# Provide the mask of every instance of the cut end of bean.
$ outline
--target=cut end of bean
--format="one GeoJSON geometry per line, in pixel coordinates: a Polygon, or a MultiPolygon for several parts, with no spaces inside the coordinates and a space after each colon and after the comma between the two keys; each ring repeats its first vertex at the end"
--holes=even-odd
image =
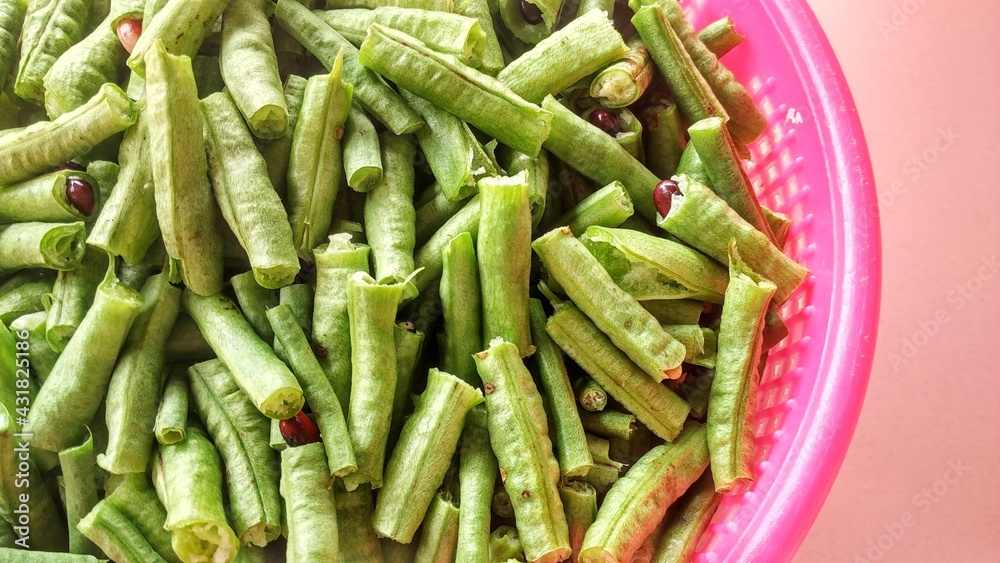
{"type": "Polygon", "coordinates": [[[66,196],[68,201],[77,211],[86,216],[90,216],[93,212],[95,204],[94,192],[92,187],[88,181],[78,177],[71,176],[66,179],[66,196]]]}
{"type": "Polygon", "coordinates": [[[321,442],[321,437],[317,427],[305,412],[300,411],[292,418],[279,421],[279,429],[282,436],[290,447],[296,447],[321,442]]]}
{"type": "Polygon", "coordinates": [[[671,209],[673,195],[679,192],[679,186],[675,181],[668,179],[658,183],[653,192],[653,200],[658,213],[663,217],[667,217],[671,209]]]}
{"type": "Polygon", "coordinates": [[[531,25],[536,25],[542,22],[542,14],[540,9],[536,5],[525,0],[521,0],[520,7],[521,14],[525,22],[531,25]]]}
{"type": "Polygon", "coordinates": [[[609,135],[614,136],[620,132],[620,123],[618,117],[612,112],[602,109],[595,109],[590,114],[588,118],[591,124],[599,128],[609,135]]]}
{"type": "Polygon", "coordinates": [[[127,52],[131,54],[142,32],[142,21],[135,18],[128,17],[121,20],[118,24],[116,30],[117,35],[122,45],[127,52]]]}

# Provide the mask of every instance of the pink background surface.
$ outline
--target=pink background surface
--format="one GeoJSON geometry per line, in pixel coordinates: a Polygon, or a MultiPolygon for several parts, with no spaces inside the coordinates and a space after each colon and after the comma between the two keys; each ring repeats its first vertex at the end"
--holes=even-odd
{"type": "Polygon", "coordinates": [[[880,202],[884,256],[882,316],[874,369],[860,422],[842,470],[795,562],[1000,562],[1000,369],[994,359],[1000,347],[1000,80],[1000,2],[986,0],[809,0],[843,67],[860,112],[873,161],[880,202]]]}

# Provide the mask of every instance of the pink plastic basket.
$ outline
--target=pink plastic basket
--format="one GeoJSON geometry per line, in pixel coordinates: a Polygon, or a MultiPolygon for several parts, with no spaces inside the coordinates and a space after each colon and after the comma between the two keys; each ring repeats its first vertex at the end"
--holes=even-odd
{"type": "Polygon", "coordinates": [[[750,148],[753,157],[748,172],[764,204],[789,215],[794,222],[787,251],[812,271],[808,279],[784,306],[781,314],[790,328],[790,336],[770,354],[768,367],[761,380],[756,428],[756,481],[747,493],[725,497],[701,542],[695,561],[776,563],[790,560],[803,540],[827,496],[842,463],[858,419],[871,368],[878,319],[880,282],[880,245],[877,202],[869,157],[856,109],[832,49],[804,0],[687,0],[686,7],[696,28],[728,15],[747,39],[723,60],[741,82],[748,85],[770,121],[767,133],[750,148]]]}

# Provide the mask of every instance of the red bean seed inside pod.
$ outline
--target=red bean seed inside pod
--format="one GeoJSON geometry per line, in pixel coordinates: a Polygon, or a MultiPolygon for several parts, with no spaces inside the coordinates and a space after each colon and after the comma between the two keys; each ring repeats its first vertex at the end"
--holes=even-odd
{"type": "Polygon", "coordinates": [[[614,136],[620,132],[620,125],[618,117],[614,114],[604,109],[596,109],[590,113],[589,118],[590,123],[596,126],[609,135],[614,136]]]}
{"type": "Polygon", "coordinates": [[[128,17],[121,20],[117,25],[116,30],[119,40],[126,51],[131,54],[142,32],[142,21],[131,17],[128,17]]]}
{"type": "Polygon", "coordinates": [[[279,429],[282,436],[290,447],[295,447],[313,443],[321,442],[321,436],[316,426],[306,413],[301,411],[292,418],[279,421],[279,429]]]}
{"type": "Polygon", "coordinates": [[[58,170],[72,170],[81,171],[81,172],[85,171],[85,167],[73,161],[67,161],[59,165],[58,170]]]}
{"type": "Polygon", "coordinates": [[[658,183],[653,192],[653,198],[654,204],[660,216],[665,217],[669,214],[671,208],[673,195],[679,192],[679,187],[677,183],[668,179],[658,183]]]}
{"type": "Polygon", "coordinates": [[[88,181],[78,177],[71,176],[66,179],[66,195],[67,199],[72,206],[81,213],[86,216],[90,216],[94,209],[95,201],[93,188],[88,181]]]}
{"type": "Polygon", "coordinates": [[[533,25],[541,23],[542,19],[542,14],[540,9],[535,5],[525,0],[521,0],[520,5],[521,14],[526,23],[533,25]]]}

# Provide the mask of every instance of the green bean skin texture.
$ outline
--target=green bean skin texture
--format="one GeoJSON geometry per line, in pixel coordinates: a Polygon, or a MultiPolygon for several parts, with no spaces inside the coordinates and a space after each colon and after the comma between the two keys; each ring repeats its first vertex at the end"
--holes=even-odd
{"type": "Polygon", "coordinates": [[[656,545],[656,551],[651,563],[682,563],[689,560],[694,553],[699,540],[711,521],[723,497],[716,493],[710,470],[706,472],[696,481],[679,501],[674,512],[669,516],[663,533],[656,545]]]}
{"type": "Polygon", "coordinates": [[[550,130],[551,114],[524,100],[496,79],[463,64],[446,55],[436,53],[418,40],[374,23],[360,50],[361,63],[396,83],[399,86],[437,105],[514,149],[532,156],[537,155],[550,130]]]}
{"type": "Polygon", "coordinates": [[[375,278],[380,280],[392,278],[398,281],[406,280],[414,270],[413,257],[415,242],[415,212],[413,203],[415,175],[414,164],[416,145],[411,137],[401,137],[388,132],[380,136],[384,174],[381,182],[365,197],[364,212],[367,239],[370,247],[375,278]]]}
{"type": "Polygon", "coordinates": [[[171,544],[175,553],[184,561],[228,561],[234,558],[239,548],[239,541],[227,522],[223,498],[223,471],[218,453],[204,432],[196,426],[190,426],[185,440],[173,445],[159,447],[153,463],[153,479],[157,494],[166,509],[167,514],[164,526],[172,535],[171,544]]]}
{"type": "Polygon", "coordinates": [[[634,213],[633,203],[624,186],[619,181],[614,181],[589,196],[565,213],[557,220],[555,224],[567,226],[575,236],[582,236],[589,227],[596,226],[613,228],[619,226],[634,213]]]}
{"type": "Polygon", "coordinates": [[[371,524],[373,509],[373,495],[370,486],[362,485],[352,491],[346,491],[341,480],[337,480],[334,486],[336,494],[336,511],[338,523],[338,558],[340,563],[380,563],[384,560],[394,563],[394,559],[383,557],[379,540],[371,524]]]}
{"type": "Polygon", "coordinates": [[[424,243],[421,247],[416,250],[414,260],[416,270],[420,271],[412,280],[419,292],[423,292],[435,282],[441,275],[443,267],[443,251],[453,238],[462,233],[468,233],[473,237],[478,238],[481,210],[480,198],[477,194],[470,200],[424,243]]]}
{"type": "Polygon", "coordinates": [[[652,79],[654,66],[645,46],[638,37],[634,37],[627,42],[628,50],[618,61],[611,64],[599,72],[591,82],[589,90],[591,97],[598,99],[602,106],[610,108],[620,108],[629,106],[638,100],[644,94],[652,79]]]}
{"type": "Polygon", "coordinates": [[[168,373],[154,424],[154,434],[158,443],[164,445],[174,444],[185,439],[186,435],[186,423],[189,401],[189,390],[187,380],[183,371],[175,368],[168,373]]]}
{"type": "Polygon", "coordinates": [[[492,491],[498,475],[498,464],[490,445],[488,429],[486,406],[475,406],[467,415],[459,444],[459,480],[461,505],[456,556],[456,561],[485,562],[489,561],[489,540],[490,532],[492,491]]]}
{"type": "Polygon", "coordinates": [[[101,501],[78,524],[80,532],[99,546],[99,550],[109,557],[124,563],[139,563],[143,562],[160,563],[166,561],[149,543],[138,528],[121,512],[107,502],[101,501]]]}
{"type": "Polygon", "coordinates": [[[350,109],[346,123],[344,135],[342,143],[344,164],[348,185],[354,190],[361,193],[367,193],[381,183],[384,172],[378,134],[373,124],[366,113],[355,99],[350,109]]]}
{"type": "Polygon", "coordinates": [[[488,342],[497,336],[516,344],[523,357],[530,355],[533,349],[530,328],[528,294],[530,283],[531,253],[530,247],[531,217],[526,173],[522,173],[510,178],[487,178],[480,181],[481,214],[476,248],[481,276],[483,318],[483,341],[488,342]]]}
{"type": "Polygon", "coordinates": [[[712,470],[716,490],[723,493],[731,491],[753,480],[753,457],[755,437],[754,421],[757,391],[760,375],[758,368],[761,351],[761,334],[767,309],[776,289],[774,284],[753,271],[741,258],[736,242],[731,242],[729,252],[731,281],[722,315],[719,337],[716,371],[710,394],[708,411],[709,447],[714,452],[712,470]]]}
{"type": "Polygon", "coordinates": [[[378,283],[365,272],[356,272],[348,278],[348,304],[350,327],[352,381],[350,391],[350,406],[347,423],[358,466],[356,471],[345,478],[346,487],[351,490],[362,484],[371,484],[373,488],[381,488],[393,402],[397,380],[397,370],[393,331],[398,304],[402,296],[405,285],[401,283],[378,283]]]}
{"type": "Polygon", "coordinates": [[[13,0],[0,3],[0,76],[0,80],[7,81],[11,71],[17,61],[18,51],[18,43],[28,8],[29,0],[13,0]]]}
{"type": "MultiPolygon", "coordinates": [[[[181,563],[171,544],[171,534],[164,527],[167,514],[147,476],[143,474],[130,474],[123,477],[121,482],[100,504],[113,513],[116,520],[125,520],[148,544],[164,560],[171,563],[181,563]]],[[[88,533],[88,537],[97,543],[107,554],[111,554],[107,544],[117,542],[118,534],[101,532],[98,526],[94,526],[95,534],[88,533]]],[[[150,560],[145,558],[134,560],[138,563],[150,560]]]]}
{"type": "Polygon", "coordinates": [[[113,29],[109,27],[110,16],[90,34],[64,52],[54,63],[43,78],[44,104],[49,117],[53,119],[82,105],[95,95],[103,84],[116,82],[120,70],[127,54],[113,29]]]}
{"type": "Polygon", "coordinates": [[[281,531],[278,485],[278,459],[269,444],[270,422],[256,408],[238,386],[232,374],[220,360],[210,360],[188,368],[189,385],[195,409],[204,423],[223,460],[227,474],[226,485],[234,530],[242,543],[263,546],[277,537],[281,531]]]}
{"type": "Polygon", "coordinates": [[[260,139],[276,139],[284,135],[288,126],[288,111],[282,89],[270,26],[267,17],[269,7],[264,0],[231,0],[223,13],[219,63],[223,78],[229,91],[254,134],[260,139]]]}
{"type": "Polygon", "coordinates": [[[344,80],[354,86],[356,96],[361,104],[372,116],[398,135],[411,133],[423,127],[423,121],[379,75],[366,68],[359,61],[359,52],[350,42],[296,0],[279,0],[274,15],[281,27],[317,57],[321,63],[330,70],[339,50],[344,52],[344,80]]]}
{"type": "Polygon", "coordinates": [[[498,0],[496,4],[499,9],[501,18],[506,27],[519,40],[533,44],[538,43],[551,34],[556,25],[556,21],[562,9],[565,0],[533,0],[529,2],[540,10],[542,21],[537,24],[529,24],[525,21],[521,12],[520,3],[516,0],[498,0]]]}
{"type": "Polygon", "coordinates": [[[594,9],[571,21],[568,25],[542,40],[536,46],[501,70],[497,78],[514,92],[529,102],[539,103],[548,95],[554,95],[626,55],[629,49],[603,10],[594,9]]]}
{"type": "Polygon", "coordinates": [[[180,310],[181,289],[168,283],[167,275],[162,273],[148,279],[141,293],[143,303],[122,348],[109,384],[106,400],[106,421],[108,429],[108,444],[105,452],[96,459],[101,467],[113,474],[136,473],[144,472],[151,458],[155,436],[153,432],[157,409],[159,403],[165,359],[166,342],[180,310]]]}
{"type": "Polygon", "coordinates": [[[128,264],[138,264],[143,260],[149,249],[160,236],[159,226],[157,221],[153,179],[150,161],[146,157],[150,147],[148,119],[145,111],[140,111],[137,122],[125,132],[119,151],[120,172],[115,186],[96,219],[87,240],[89,244],[116,256],[121,256],[128,264]]]}
{"type": "Polygon", "coordinates": [[[138,75],[147,79],[147,53],[153,51],[157,42],[162,42],[166,52],[172,55],[193,57],[199,49],[203,41],[231,0],[188,0],[184,2],[167,2],[151,19],[144,19],[142,32],[127,61],[128,66],[138,75]]]}
{"type": "Polygon", "coordinates": [[[669,178],[676,174],[686,145],[686,139],[677,107],[672,101],[661,101],[646,109],[642,114],[647,133],[645,151],[647,165],[653,173],[662,178],[669,178]]]}
{"type": "Polygon", "coordinates": [[[638,300],[679,299],[694,299],[720,304],[728,282],[727,272],[707,256],[676,242],[631,230],[593,227],[580,239],[621,288],[638,300]]]}
{"type": "Polygon", "coordinates": [[[66,446],[93,417],[105,395],[118,354],[143,302],[142,296],[121,284],[110,269],[108,275],[98,287],[94,302],[80,326],[61,355],[34,402],[29,417],[29,423],[34,433],[33,446],[56,452],[66,446]]]}
{"type": "Polygon", "coordinates": [[[330,74],[311,77],[307,84],[290,152],[286,200],[295,244],[300,257],[308,259],[313,249],[320,244],[327,235],[331,224],[334,205],[340,186],[342,159],[341,140],[353,93],[352,86],[342,81],[343,58],[339,55],[332,65],[330,74]]]}
{"type": "Polygon", "coordinates": [[[107,273],[109,265],[107,255],[98,250],[88,248],[81,263],[76,269],[60,271],[52,288],[52,292],[43,298],[48,313],[46,321],[46,339],[50,347],[57,352],[62,352],[73,335],[77,330],[93,302],[97,288],[107,273]]]}
{"type": "Polygon", "coordinates": [[[666,378],[676,379],[680,374],[680,366],[685,353],[684,347],[663,330],[653,317],[630,295],[618,286],[600,263],[566,227],[549,232],[538,239],[532,245],[550,274],[560,285],[574,302],[609,338],[653,379],[658,382],[666,378]]]}
{"type": "Polygon", "coordinates": [[[719,59],[743,42],[745,37],[737,32],[733,20],[728,17],[724,17],[709,24],[704,28],[698,32],[697,37],[705,46],[710,51],[719,59]]]}
{"type": "Polygon", "coordinates": [[[422,532],[419,544],[414,556],[414,563],[446,563],[455,560],[459,527],[460,511],[458,506],[451,500],[449,495],[442,491],[437,493],[433,498],[422,528],[422,532]]]}
{"type": "Polygon", "coordinates": [[[546,151],[542,150],[535,158],[516,151],[504,151],[506,157],[504,165],[508,176],[516,176],[523,171],[526,176],[526,182],[528,186],[528,196],[530,208],[532,229],[536,228],[541,221],[546,209],[550,179],[550,160],[546,151]]]}
{"type": "MultiPolygon", "coordinates": [[[[29,350],[28,354],[30,365],[39,384],[44,383],[59,357],[59,353],[51,349],[45,338],[45,321],[47,313],[42,311],[22,316],[10,322],[10,332],[15,333],[26,331],[28,335],[29,350]]],[[[7,323],[8,321],[0,320],[0,322],[7,323]]]]}
{"type": "Polygon", "coordinates": [[[615,139],[577,115],[550,95],[542,103],[542,108],[552,113],[552,131],[546,140],[545,147],[554,155],[584,175],[603,186],[619,180],[628,192],[639,215],[648,220],[654,220],[656,213],[652,198],[653,191],[660,179],[651,172],[623,148],[615,139]]]}
{"type": "Polygon", "coordinates": [[[777,288],[774,297],[775,304],[781,305],[807,277],[808,270],[791,259],[772,243],[766,234],[761,232],[745,221],[709,188],[687,176],[677,176],[680,191],[673,196],[671,211],[666,218],[661,218],[658,223],[660,227],[720,263],[728,263],[729,240],[736,240],[742,259],[753,271],[758,272],[776,284],[777,288]]]}
{"type": "Polygon", "coordinates": [[[792,225],[790,218],[786,215],[772,210],[762,206],[761,209],[769,225],[774,236],[773,238],[777,247],[782,250],[786,245],[792,225]]]}
{"type": "MultiPolygon", "coordinates": [[[[59,499],[53,496],[46,484],[40,469],[33,459],[21,460],[16,449],[23,438],[14,436],[15,433],[21,433],[29,431],[15,426],[15,418],[5,405],[0,402],[0,469],[5,478],[0,488],[0,510],[4,521],[13,521],[15,515],[13,511],[21,505],[24,497],[28,497],[24,504],[28,505],[31,527],[36,530],[45,530],[46,533],[30,535],[31,529],[21,528],[14,530],[17,537],[23,537],[31,548],[54,551],[65,551],[67,547],[67,520],[58,505],[59,499]],[[20,471],[36,477],[16,488],[14,476],[20,471]],[[22,464],[26,464],[28,469],[24,472],[22,464]]],[[[12,396],[10,403],[13,408],[14,400],[12,396]]],[[[13,393],[13,381],[9,387],[13,393]]]]}
{"type": "Polygon", "coordinates": [[[157,216],[167,253],[175,261],[186,286],[200,295],[211,295],[220,291],[223,285],[221,227],[208,176],[208,165],[204,147],[202,121],[190,58],[170,55],[158,42],[150,50],[146,92],[151,154],[156,155],[152,161],[157,216]]]}
{"type": "Polygon", "coordinates": [[[281,494],[284,499],[287,526],[286,533],[287,539],[286,556],[288,561],[338,561],[338,523],[334,489],[333,489],[323,445],[318,442],[297,447],[286,448],[281,454],[281,494]]]}
{"type": "Polygon", "coordinates": [[[267,177],[266,163],[256,148],[232,97],[226,93],[216,93],[200,102],[204,125],[209,171],[215,197],[223,217],[249,257],[257,283],[268,289],[276,289],[291,283],[300,269],[289,220],[281,201],[267,177]]]}
{"type": "Polygon", "coordinates": [[[302,386],[306,400],[310,406],[323,440],[325,458],[329,465],[329,475],[342,477],[356,470],[357,464],[348,433],[345,417],[333,388],[326,376],[292,310],[289,305],[280,305],[268,311],[267,317],[287,357],[287,361],[294,371],[302,386]]]}
{"type": "Polygon", "coordinates": [[[13,91],[22,99],[39,104],[43,104],[45,88],[43,79],[59,57],[86,35],[85,25],[90,15],[90,2],[86,0],[38,0],[31,2],[21,30],[20,46],[21,50],[17,72],[13,82],[13,91]]]}
{"type": "Polygon", "coordinates": [[[711,180],[708,174],[705,164],[693,143],[688,143],[685,147],[678,165],[677,170],[675,175],[686,175],[708,187],[712,187],[711,180]]]}
{"type": "MultiPolygon", "coordinates": [[[[88,174],[70,170],[62,170],[4,187],[0,192],[0,224],[20,222],[56,222],[93,221],[96,217],[93,213],[86,215],[75,208],[69,201],[66,195],[66,183],[69,178],[79,178],[93,186],[97,185],[97,180],[88,174]]],[[[95,208],[99,210],[100,194],[95,191],[95,208]]]]}
{"type": "Polygon", "coordinates": [[[286,77],[283,91],[286,108],[288,112],[288,123],[284,135],[271,140],[258,148],[267,166],[268,176],[275,191],[283,201],[287,193],[288,169],[292,143],[308,80],[297,75],[291,74],[286,77]]]}
{"type": "Polygon", "coordinates": [[[351,390],[351,335],[349,315],[348,278],[355,272],[368,272],[370,250],[368,246],[352,243],[350,234],[343,233],[331,236],[328,243],[316,249],[314,253],[316,268],[316,286],[312,332],[312,340],[317,349],[322,348],[327,355],[319,354],[320,362],[341,404],[342,410],[347,414],[351,390]]]}
{"type": "MultiPolygon", "coordinates": [[[[766,119],[744,86],[736,80],[734,76],[702,42],[686,18],[680,5],[676,0],[654,0],[664,11],[670,25],[683,44],[693,62],[715,94],[730,118],[726,124],[735,142],[741,145],[746,145],[757,139],[767,126],[766,119]]],[[[631,0],[636,3],[644,0],[631,0]]]]}
{"type": "Polygon", "coordinates": [[[455,12],[477,20],[484,35],[482,48],[473,64],[486,74],[495,75],[504,68],[505,63],[494,25],[489,0],[456,0],[455,5],[455,12]]]}
{"type": "Polygon", "coordinates": [[[239,387],[248,395],[255,406],[267,417],[279,419],[291,418],[300,410],[304,402],[300,385],[286,365],[276,357],[271,347],[259,338],[231,300],[221,294],[209,297],[202,297],[189,290],[185,290],[182,301],[185,310],[194,320],[208,343],[231,372],[239,387]]]}
{"type": "Polygon", "coordinates": [[[473,355],[483,349],[481,308],[482,300],[479,268],[472,236],[468,233],[462,233],[452,239],[442,253],[443,266],[440,287],[445,332],[442,356],[442,370],[453,374],[473,386],[481,386],[473,355]]]}
{"type": "Polygon", "coordinates": [[[718,118],[707,118],[692,125],[688,130],[691,140],[704,164],[705,170],[710,179],[713,190],[737,213],[756,228],[775,240],[769,224],[761,208],[752,185],[742,166],[736,147],[728,133],[722,120],[718,118]]]}
{"type": "Polygon", "coordinates": [[[549,423],[554,429],[554,448],[562,477],[572,477],[585,475],[594,463],[587,447],[587,440],[576,405],[575,397],[563,359],[561,351],[545,331],[547,316],[540,300],[530,299],[530,317],[532,338],[537,349],[533,357],[535,369],[540,383],[549,423]]]}
{"type": "MultiPolygon", "coordinates": [[[[12,322],[21,317],[44,311],[45,300],[49,297],[53,289],[55,278],[49,270],[22,270],[0,284],[0,321],[14,330],[12,322]]],[[[46,313],[42,318],[44,323],[46,313]]]]}
{"type": "Polygon", "coordinates": [[[0,274],[5,274],[28,268],[44,268],[62,271],[70,271],[76,269],[84,258],[86,249],[84,241],[86,235],[84,222],[59,223],[25,222],[8,225],[0,225],[0,274]]]}
{"type": "Polygon", "coordinates": [[[425,336],[423,332],[415,329],[409,321],[399,321],[394,328],[394,343],[396,356],[397,374],[396,387],[394,393],[390,432],[388,443],[390,450],[395,447],[405,420],[404,415],[410,403],[413,378],[417,369],[417,364],[421,361],[425,336]]]}
{"type": "Polygon", "coordinates": [[[416,400],[416,409],[404,425],[398,442],[387,464],[383,484],[375,506],[373,525],[379,535],[401,543],[410,543],[426,513],[455,453],[467,411],[483,401],[482,394],[473,387],[454,376],[431,368],[426,391],[416,400]]]}
{"type": "Polygon", "coordinates": [[[98,502],[97,479],[95,472],[96,464],[92,438],[89,428],[85,428],[84,438],[80,443],[70,445],[59,452],[59,464],[62,470],[66,510],[69,531],[69,553],[78,554],[101,555],[100,550],[83,534],[77,529],[77,525],[83,517],[87,515],[98,502]]]}
{"type": "Polygon", "coordinates": [[[558,492],[559,466],[552,451],[542,400],[528,370],[525,366],[515,345],[498,339],[489,349],[476,355],[477,368],[483,381],[486,399],[490,440],[498,461],[504,486],[509,494],[527,559],[533,561],[563,561],[571,554],[566,519],[558,492]]]}
{"type": "Polygon", "coordinates": [[[29,179],[57,167],[62,163],[86,153],[106,139],[134,124],[138,116],[137,107],[117,85],[105,84],[86,103],[52,121],[42,121],[0,137],[0,185],[4,186],[29,179]]]}
{"type": "Polygon", "coordinates": [[[669,506],[683,494],[706,469],[709,459],[705,426],[691,422],[674,443],[657,446],[644,455],[626,474],[614,484],[602,503],[596,519],[587,532],[579,558],[582,563],[628,560],[662,520],[669,506]]]}
{"type": "Polygon", "coordinates": [[[575,306],[567,302],[562,304],[548,322],[546,329],[551,338],[608,393],[654,433],[665,440],[673,440],[680,431],[690,410],[689,406],[666,386],[658,384],[650,378],[622,352],[575,306]]]}
{"type": "Polygon", "coordinates": [[[267,311],[278,304],[278,297],[277,292],[263,287],[258,284],[252,272],[244,272],[231,278],[230,283],[241,311],[256,333],[265,342],[273,342],[274,334],[267,318],[267,311]]]}
{"type": "Polygon", "coordinates": [[[559,494],[564,506],[569,529],[570,542],[573,554],[569,561],[578,560],[586,533],[597,517],[598,508],[597,503],[597,492],[593,486],[581,481],[569,480],[559,486],[559,494]]]}
{"type": "Polygon", "coordinates": [[[611,410],[603,410],[599,412],[581,412],[580,417],[584,429],[588,432],[608,438],[617,438],[628,440],[633,436],[636,430],[636,419],[634,415],[611,410]]]}
{"type": "Polygon", "coordinates": [[[449,112],[410,92],[404,90],[400,93],[410,105],[425,120],[426,126],[416,132],[416,136],[435,178],[437,187],[449,201],[458,201],[468,198],[477,191],[476,180],[473,173],[473,147],[469,145],[476,140],[465,137],[463,122],[449,112]]]}

